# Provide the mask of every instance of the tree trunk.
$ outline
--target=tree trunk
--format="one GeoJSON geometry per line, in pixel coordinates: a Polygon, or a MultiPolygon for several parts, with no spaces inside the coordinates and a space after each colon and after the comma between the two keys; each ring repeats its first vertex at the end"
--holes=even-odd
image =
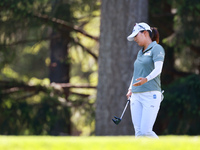
{"type": "MultiPolygon", "coordinates": [[[[51,40],[50,46],[51,52],[51,57],[50,73],[49,77],[51,82],[62,83],[69,83],[69,70],[70,68],[68,60],[67,62],[68,52],[68,45],[69,41],[67,39],[63,38],[57,38],[59,39],[55,39],[51,40]]],[[[55,34],[59,34],[61,33],[57,33],[53,32],[52,36],[55,36],[55,34]]]]}
{"type": "MultiPolygon", "coordinates": [[[[59,37],[61,38],[52,39],[50,42],[50,52],[51,50],[50,56],[51,62],[49,70],[49,77],[51,84],[52,82],[59,83],[69,83],[70,77],[70,64],[68,54],[68,50],[70,39],[70,32],[64,28],[58,26],[52,30],[52,37],[59,37]]],[[[58,18],[63,20],[70,21],[70,6],[67,4],[62,4],[60,0],[57,0],[59,1],[54,1],[56,2],[52,4],[52,8],[54,11],[54,17],[58,18]]],[[[68,133],[64,133],[70,135],[71,133],[71,129],[70,118],[68,117],[66,119],[68,123],[64,125],[64,128],[62,125],[59,121],[55,122],[55,126],[52,132],[53,135],[58,135],[63,132],[67,128],[68,133]]],[[[69,88],[65,88],[64,91],[66,101],[67,100],[69,95],[69,88]]],[[[66,111],[67,115],[65,116],[70,116],[70,112],[66,111]]]]}
{"type": "MultiPolygon", "coordinates": [[[[67,39],[63,38],[58,38],[60,39],[55,39],[51,40],[50,45],[51,52],[50,56],[51,60],[50,70],[49,74],[50,82],[63,83],[69,83],[70,76],[69,78],[70,66],[68,59],[67,61],[68,55],[68,45],[69,41],[67,39]]],[[[63,128],[62,124],[58,121],[59,122],[55,122],[55,125],[53,130],[51,134],[54,135],[59,135],[64,132],[64,128],[66,129],[67,128],[68,133],[65,133],[70,135],[71,133],[71,129],[70,118],[66,118],[69,124],[66,124],[65,127],[63,128]]],[[[65,88],[65,92],[64,90],[65,95],[65,99],[67,100],[69,95],[69,88],[65,88]]],[[[53,32],[52,36],[55,36],[55,34],[59,34],[60,36],[60,33],[53,32]]],[[[70,116],[70,114],[66,114],[66,116],[70,116]]],[[[69,111],[68,113],[70,113],[69,111]]]]}
{"type": "Polygon", "coordinates": [[[147,22],[148,16],[148,0],[102,0],[101,15],[100,41],[99,60],[99,79],[97,91],[96,114],[96,135],[130,135],[134,134],[134,131],[131,119],[130,111],[129,106],[121,122],[117,127],[111,120],[114,115],[120,117],[126,102],[126,94],[132,77],[133,71],[133,64],[137,55],[139,48],[136,43],[132,42],[128,42],[126,38],[132,31],[133,27],[136,22],[147,22]]]}

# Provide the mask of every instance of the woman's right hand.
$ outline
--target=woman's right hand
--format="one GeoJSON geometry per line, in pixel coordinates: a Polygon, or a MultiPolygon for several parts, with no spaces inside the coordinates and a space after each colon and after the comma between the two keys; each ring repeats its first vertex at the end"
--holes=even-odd
{"type": "Polygon", "coordinates": [[[128,100],[130,96],[131,98],[132,93],[131,89],[129,89],[126,95],[127,97],[128,100]]]}

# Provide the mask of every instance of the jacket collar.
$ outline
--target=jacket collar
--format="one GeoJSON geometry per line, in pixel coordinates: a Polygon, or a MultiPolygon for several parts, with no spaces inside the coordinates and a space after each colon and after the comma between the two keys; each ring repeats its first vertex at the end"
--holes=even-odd
{"type": "Polygon", "coordinates": [[[143,48],[142,51],[143,54],[152,49],[153,46],[157,44],[157,42],[156,41],[152,41],[154,42],[150,43],[146,50],[143,52],[143,48]]]}

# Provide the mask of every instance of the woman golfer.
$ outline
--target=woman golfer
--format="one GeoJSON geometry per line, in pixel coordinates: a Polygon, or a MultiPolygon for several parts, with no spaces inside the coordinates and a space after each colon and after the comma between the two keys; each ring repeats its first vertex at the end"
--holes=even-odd
{"type": "Polygon", "coordinates": [[[160,75],[162,70],[164,59],[165,54],[164,50],[160,44],[159,46],[159,34],[156,28],[150,28],[149,24],[143,23],[136,23],[136,25],[134,26],[132,34],[127,37],[128,41],[134,41],[143,48],[138,52],[137,58],[134,63],[134,70],[132,80],[126,96],[129,97],[131,96],[131,102],[130,104],[132,120],[134,126],[135,132],[135,137],[143,136],[154,137],[159,138],[153,130],[153,126],[155,122],[159,109],[161,101],[161,94],[162,96],[161,90],[160,75]]]}

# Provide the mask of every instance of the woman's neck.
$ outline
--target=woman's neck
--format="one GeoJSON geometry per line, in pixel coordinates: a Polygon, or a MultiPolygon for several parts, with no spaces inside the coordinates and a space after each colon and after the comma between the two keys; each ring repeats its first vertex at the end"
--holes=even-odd
{"type": "Polygon", "coordinates": [[[153,43],[152,42],[152,40],[151,39],[147,39],[147,42],[146,40],[145,44],[143,48],[143,52],[144,51],[148,48],[149,44],[153,43]]]}

